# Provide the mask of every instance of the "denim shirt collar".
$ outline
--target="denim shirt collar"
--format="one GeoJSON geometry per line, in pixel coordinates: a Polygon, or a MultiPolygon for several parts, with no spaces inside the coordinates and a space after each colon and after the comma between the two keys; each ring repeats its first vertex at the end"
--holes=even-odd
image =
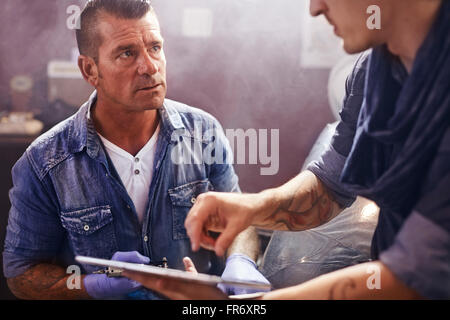
{"type": "MultiPolygon", "coordinates": [[[[101,143],[95,129],[93,121],[87,117],[88,112],[95,103],[97,99],[97,93],[95,90],[86,103],[81,106],[74,119],[73,129],[69,134],[70,143],[69,146],[69,152],[74,153],[81,152],[86,146],[86,151],[89,156],[94,159],[98,157],[100,152],[102,152],[101,143]]],[[[178,111],[169,105],[165,100],[162,107],[158,109],[161,121],[160,128],[160,136],[164,137],[169,144],[171,141],[172,133],[176,130],[185,128],[184,124],[178,111]]]]}

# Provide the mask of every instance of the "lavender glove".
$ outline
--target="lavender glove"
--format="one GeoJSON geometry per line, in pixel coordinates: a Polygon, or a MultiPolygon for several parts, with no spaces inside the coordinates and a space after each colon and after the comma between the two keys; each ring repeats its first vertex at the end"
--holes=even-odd
{"type": "MultiPolygon", "coordinates": [[[[257,282],[267,284],[271,284],[257,269],[256,263],[251,259],[247,256],[242,254],[233,254],[227,259],[225,269],[222,275],[222,280],[237,281],[246,281],[257,282]]],[[[227,285],[219,284],[218,287],[220,289],[225,293],[229,295],[234,295],[254,293],[263,291],[265,290],[239,287],[235,287],[227,285]]]]}
{"type": "MultiPolygon", "coordinates": [[[[83,282],[87,292],[93,299],[104,299],[119,298],[140,288],[142,285],[137,282],[124,277],[109,277],[105,274],[90,274],[85,276],[83,282]]],[[[142,255],[136,251],[130,252],[117,252],[113,255],[112,260],[122,261],[127,262],[147,264],[150,263],[150,259],[142,255]]]]}

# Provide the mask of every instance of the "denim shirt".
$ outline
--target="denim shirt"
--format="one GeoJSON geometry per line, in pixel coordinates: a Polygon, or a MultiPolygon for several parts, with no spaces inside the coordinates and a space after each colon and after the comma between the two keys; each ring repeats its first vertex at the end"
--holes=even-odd
{"type": "MultiPolygon", "coordinates": [[[[161,121],[161,128],[156,148],[153,177],[150,185],[147,208],[142,226],[139,224],[135,208],[106,153],[92,122],[86,115],[89,109],[96,101],[96,92],[75,114],[35,140],[12,168],[13,187],[10,191],[11,206],[3,255],[4,273],[7,278],[18,276],[34,265],[45,262],[58,264],[64,267],[75,264],[74,256],[81,255],[110,259],[116,251],[138,251],[156,262],[166,257],[170,268],[184,269],[182,258],[190,255],[200,273],[220,274],[224,266],[223,259],[216,257],[213,252],[202,249],[197,252],[193,252],[183,223],[198,194],[213,190],[218,191],[239,192],[238,179],[229,161],[202,161],[201,153],[220,151],[224,158],[229,159],[231,152],[229,144],[218,121],[206,112],[166,99],[162,108],[158,110],[161,121]],[[190,163],[180,161],[181,156],[196,158],[190,163]]],[[[100,267],[80,265],[82,273],[90,273],[100,267]]]]}

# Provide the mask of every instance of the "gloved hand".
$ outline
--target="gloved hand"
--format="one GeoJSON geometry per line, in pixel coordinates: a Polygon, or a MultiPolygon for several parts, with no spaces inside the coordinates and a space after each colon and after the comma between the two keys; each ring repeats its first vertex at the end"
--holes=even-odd
{"type": "MultiPolygon", "coordinates": [[[[242,254],[233,254],[227,259],[225,269],[221,277],[223,280],[236,281],[246,281],[257,282],[267,284],[271,284],[257,269],[256,263],[251,259],[247,256],[242,254]]],[[[222,291],[228,295],[234,295],[254,293],[264,291],[264,290],[229,286],[230,285],[219,284],[218,286],[222,291]]],[[[271,290],[265,290],[266,292],[271,290]]]]}
{"type": "MultiPolygon", "coordinates": [[[[140,288],[142,284],[124,277],[109,277],[105,274],[90,274],[85,276],[83,282],[87,292],[92,298],[99,299],[117,298],[132,292],[140,288]]],[[[112,260],[136,263],[141,263],[146,264],[150,263],[150,259],[142,255],[136,251],[130,252],[117,252],[113,255],[112,260]]]]}

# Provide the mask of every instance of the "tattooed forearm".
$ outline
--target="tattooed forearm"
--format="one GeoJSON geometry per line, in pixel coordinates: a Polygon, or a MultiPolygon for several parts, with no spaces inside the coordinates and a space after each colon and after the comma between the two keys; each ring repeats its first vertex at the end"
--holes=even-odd
{"type": "Polygon", "coordinates": [[[354,279],[350,278],[346,278],[336,282],[336,283],[331,286],[328,299],[331,300],[339,300],[348,299],[351,294],[350,290],[351,291],[356,289],[356,283],[354,279]]]}
{"type": "Polygon", "coordinates": [[[270,218],[272,220],[279,224],[284,224],[288,230],[303,230],[316,227],[329,221],[333,217],[333,213],[336,212],[333,202],[330,196],[326,191],[319,195],[317,190],[312,190],[299,195],[296,195],[280,205],[270,218]]]}
{"type": "Polygon", "coordinates": [[[341,210],[338,204],[334,201],[332,196],[323,183],[310,172],[304,172],[277,190],[280,197],[271,208],[271,210],[259,224],[260,227],[273,228],[280,230],[300,231],[316,227],[329,221],[337,215],[341,210]]]}
{"type": "Polygon", "coordinates": [[[7,280],[8,285],[13,294],[20,299],[89,299],[89,297],[83,288],[70,290],[67,287],[66,282],[69,276],[62,267],[50,264],[40,264],[31,268],[21,275],[7,280]]]}
{"type": "Polygon", "coordinates": [[[271,300],[276,299],[300,299],[317,300],[328,299],[339,300],[384,299],[419,299],[421,298],[413,289],[408,287],[389,270],[384,264],[379,261],[373,261],[343,268],[314,278],[299,285],[271,291],[263,296],[263,299],[271,300]],[[373,275],[366,271],[375,268],[379,269],[379,275],[380,288],[370,288],[368,285],[368,279],[373,275]]]}

